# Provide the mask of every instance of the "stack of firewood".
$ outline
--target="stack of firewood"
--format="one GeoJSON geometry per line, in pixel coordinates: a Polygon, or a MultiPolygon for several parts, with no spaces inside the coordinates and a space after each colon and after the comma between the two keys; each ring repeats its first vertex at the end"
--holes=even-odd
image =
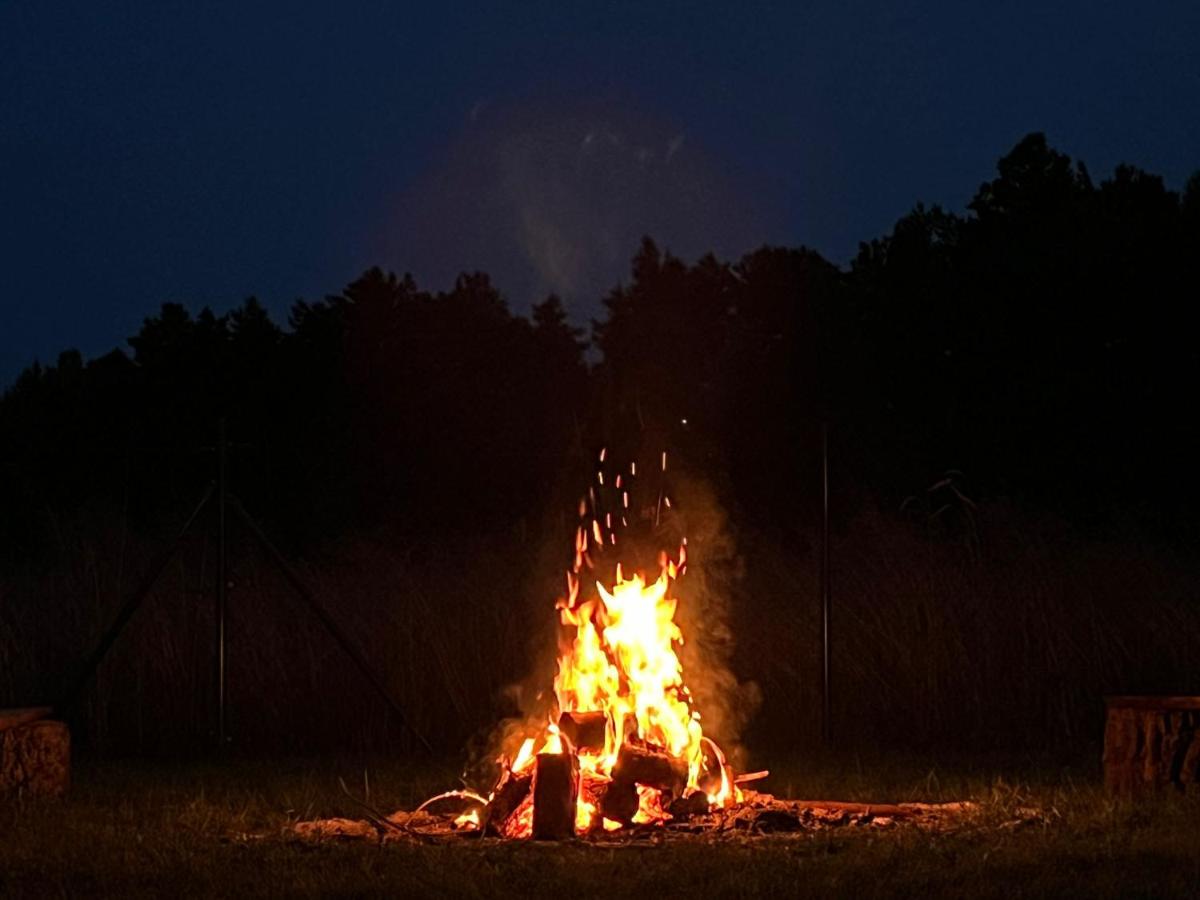
{"type": "Polygon", "coordinates": [[[619,753],[610,780],[582,783],[577,749],[598,749],[591,734],[576,729],[575,736],[584,742],[578,746],[567,740],[563,753],[538,753],[532,767],[520,773],[505,771],[485,812],[482,828],[485,834],[506,835],[510,821],[532,792],[532,838],[543,840],[557,840],[572,837],[576,832],[576,810],[581,791],[595,799],[599,815],[592,824],[598,828],[603,818],[624,826],[631,825],[639,808],[639,786],[658,791],[662,808],[676,818],[708,812],[709,803],[703,791],[684,796],[688,775],[686,762],[654,749],[626,744],[619,753]]]}

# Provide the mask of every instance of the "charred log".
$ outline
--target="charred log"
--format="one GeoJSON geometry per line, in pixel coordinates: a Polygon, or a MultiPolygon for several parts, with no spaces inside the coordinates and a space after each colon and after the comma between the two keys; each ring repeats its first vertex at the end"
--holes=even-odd
{"type": "Polygon", "coordinates": [[[528,795],[532,784],[532,775],[508,773],[506,778],[495,791],[494,795],[485,812],[481,830],[484,835],[503,835],[506,823],[528,795]]]}
{"type": "Polygon", "coordinates": [[[686,820],[693,816],[703,815],[709,812],[710,806],[707,795],[702,791],[697,790],[686,797],[678,797],[669,804],[668,811],[675,820],[686,820]]]}
{"type": "Polygon", "coordinates": [[[589,712],[565,712],[560,715],[558,726],[560,730],[578,750],[589,750],[598,751],[603,749],[605,745],[607,722],[607,715],[601,711],[589,712]]]}
{"type": "Polygon", "coordinates": [[[672,757],[661,751],[654,751],[627,745],[621,749],[612,773],[614,783],[619,782],[642,785],[664,791],[675,797],[682,796],[687,783],[688,770],[686,761],[672,757]]]}
{"type": "Polygon", "coordinates": [[[603,817],[626,825],[630,825],[639,807],[639,799],[634,782],[614,781],[607,786],[599,801],[599,809],[603,817]]]}
{"type": "Polygon", "coordinates": [[[577,757],[573,754],[557,754],[541,753],[536,756],[536,773],[534,783],[534,793],[532,837],[538,840],[560,840],[574,836],[577,801],[579,793],[579,766],[577,757]]]}

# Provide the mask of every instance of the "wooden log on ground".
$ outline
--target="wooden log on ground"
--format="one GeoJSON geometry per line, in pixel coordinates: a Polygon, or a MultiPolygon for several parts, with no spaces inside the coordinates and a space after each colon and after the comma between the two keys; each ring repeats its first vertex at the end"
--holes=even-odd
{"type": "Polygon", "coordinates": [[[661,751],[656,751],[625,745],[620,751],[612,774],[613,782],[623,782],[651,787],[667,792],[673,797],[682,796],[687,784],[688,769],[686,761],[672,757],[661,751]]]}
{"type": "Polygon", "coordinates": [[[0,710],[0,793],[19,791],[34,796],[62,796],[69,786],[70,772],[70,737],[66,723],[49,719],[50,708],[40,708],[0,710]]]}
{"type": "Polygon", "coordinates": [[[866,815],[901,819],[912,818],[918,819],[930,815],[964,813],[973,811],[976,807],[969,801],[938,803],[907,802],[898,804],[853,802],[818,800],[792,800],[772,798],[764,805],[768,807],[781,807],[795,811],[809,811],[821,813],[837,812],[852,815],[866,815]]]}
{"type": "Polygon", "coordinates": [[[559,754],[541,753],[536,758],[532,836],[535,840],[561,840],[574,836],[577,801],[579,793],[579,766],[577,757],[573,754],[563,753],[559,754]]]}
{"type": "Polygon", "coordinates": [[[607,724],[607,715],[601,711],[590,711],[588,712],[565,712],[560,715],[558,726],[560,730],[578,750],[588,750],[597,751],[604,750],[607,724]]]}
{"type": "Polygon", "coordinates": [[[510,772],[496,790],[492,799],[485,811],[480,831],[485,835],[503,836],[506,823],[526,798],[532,784],[532,774],[515,774],[510,772]]]}
{"type": "Polygon", "coordinates": [[[1105,698],[1107,708],[1103,760],[1105,786],[1111,793],[1127,796],[1144,791],[1172,787],[1183,791],[1200,780],[1200,698],[1195,696],[1116,696],[1105,698]]]}

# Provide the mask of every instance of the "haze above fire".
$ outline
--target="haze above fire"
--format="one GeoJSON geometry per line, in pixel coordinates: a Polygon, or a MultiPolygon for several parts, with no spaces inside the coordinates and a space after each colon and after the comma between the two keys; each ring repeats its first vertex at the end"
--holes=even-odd
{"type": "Polygon", "coordinates": [[[674,253],[690,259],[710,250],[727,256],[784,234],[781,211],[767,212],[768,200],[715,161],[681,123],[640,113],[621,103],[582,103],[559,98],[533,102],[477,102],[443,160],[398,203],[380,255],[414,272],[422,284],[450,284],[458,271],[476,269],[496,273],[516,307],[555,292],[580,319],[594,312],[596,300],[627,276],[629,256],[644,234],[658,235],[674,253]]]}

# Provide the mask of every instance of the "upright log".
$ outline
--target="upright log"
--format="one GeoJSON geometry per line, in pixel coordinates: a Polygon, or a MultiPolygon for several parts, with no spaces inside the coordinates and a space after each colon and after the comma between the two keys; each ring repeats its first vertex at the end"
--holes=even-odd
{"type": "Polygon", "coordinates": [[[534,779],[534,796],[532,837],[537,840],[563,840],[574,836],[577,801],[579,793],[579,766],[577,757],[573,754],[565,753],[556,754],[542,753],[536,756],[536,773],[534,779]]]}
{"type": "Polygon", "coordinates": [[[1169,786],[1182,790],[1200,781],[1200,696],[1115,696],[1106,698],[1107,711],[1103,761],[1105,786],[1110,792],[1126,796],[1169,786]]]}
{"type": "Polygon", "coordinates": [[[60,796],[66,792],[70,778],[70,737],[66,723],[46,718],[52,712],[47,708],[0,710],[0,793],[23,792],[33,796],[60,796]]]}

